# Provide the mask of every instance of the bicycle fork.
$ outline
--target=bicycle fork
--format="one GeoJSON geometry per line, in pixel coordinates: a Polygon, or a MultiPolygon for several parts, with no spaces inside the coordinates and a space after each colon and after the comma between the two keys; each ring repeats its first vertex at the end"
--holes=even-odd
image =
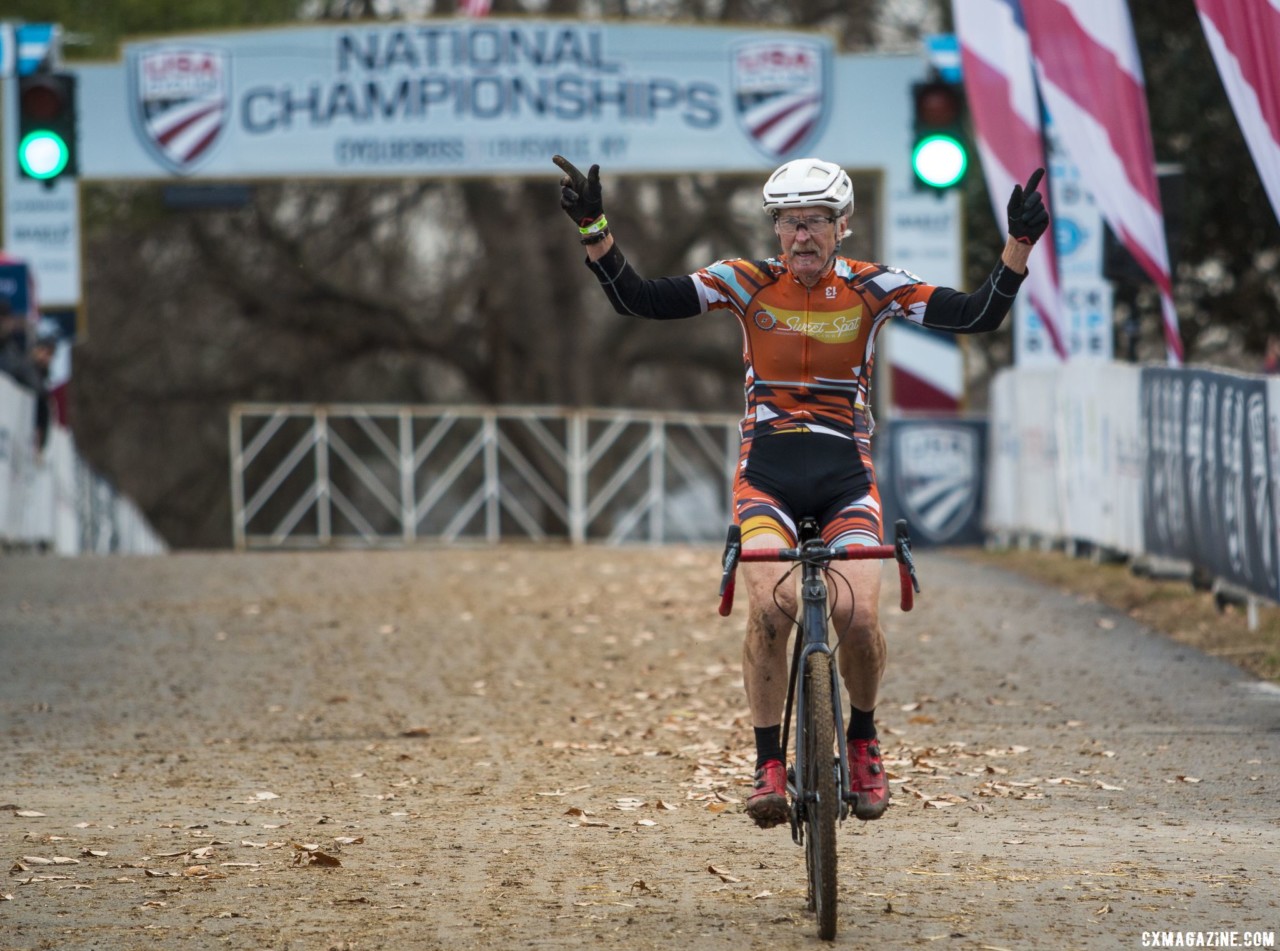
{"type": "MultiPolygon", "coordinates": [[[[798,635],[790,676],[790,692],[794,699],[796,726],[794,775],[789,777],[794,791],[791,821],[793,841],[802,846],[805,810],[817,798],[814,790],[802,787],[798,777],[807,776],[805,723],[807,710],[807,687],[800,679],[808,658],[813,653],[822,652],[831,656],[829,685],[837,748],[832,767],[837,769],[836,784],[840,801],[838,818],[842,822],[847,818],[850,805],[856,802],[856,793],[852,793],[843,718],[839,675],[834,654],[828,643],[826,608],[828,592],[820,571],[806,566],[805,576],[802,580],[802,628],[798,635]]],[[[788,717],[793,705],[788,702],[788,717]]]]}

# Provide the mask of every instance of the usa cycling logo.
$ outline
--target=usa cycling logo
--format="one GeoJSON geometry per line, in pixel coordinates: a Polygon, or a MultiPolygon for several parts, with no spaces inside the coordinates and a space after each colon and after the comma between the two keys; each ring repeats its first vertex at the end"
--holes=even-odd
{"type": "Polygon", "coordinates": [[[815,140],[825,124],[830,93],[828,44],[817,40],[793,38],[773,41],[747,41],[736,45],[732,52],[732,87],[738,122],[756,147],[774,160],[803,149],[815,140]]]}
{"type": "Polygon", "coordinates": [[[976,429],[960,426],[914,424],[902,426],[894,431],[893,478],[898,503],[913,529],[934,543],[945,543],[966,526],[978,503],[981,483],[979,473],[980,454],[979,437],[976,429]]]}
{"type": "Polygon", "coordinates": [[[131,55],[130,78],[135,129],[151,153],[170,170],[182,174],[188,173],[209,156],[228,124],[230,113],[230,56],[225,52],[210,48],[186,46],[161,46],[136,51],[131,55]]]}

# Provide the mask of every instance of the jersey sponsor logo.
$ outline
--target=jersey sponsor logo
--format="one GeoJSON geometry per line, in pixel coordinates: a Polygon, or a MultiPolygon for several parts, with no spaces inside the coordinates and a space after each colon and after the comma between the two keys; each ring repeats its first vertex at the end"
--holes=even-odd
{"type": "Polygon", "coordinates": [[[980,449],[978,433],[970,427],[920,424],[895,430],[893,434],[896,443],[893,461],[895,490],[901,509],[913,529],[934,543],[944,543],[965,525],[977,506],[980,487],[979,469],[980,449]]]}
{"type": "Polygon", "coordinates": [[[776,326],[777,320],[774,315],[766,311],[761,310],[756,313],[753,319],[757,327],[763,331],[770,331],[776,326]]]}
{"type": "Polygon", "coordinates": [[[775,160],[801,151],[814,141],[824,125],[830,93],[827,71],[827,46],[821,42],[802,39],[745,41],[735,46],[732,53],[731,84],[739,125],[761,152],[775,160]]]}
{"type": "Polygon", "coordinates": [[[862,307],[857,307],[853,313],[839,313],[827,315],[828,319],[821,319],[818,315],[810,314],[807,319],[804,315],[794,315],[784,318],[784,324],[789,330],[804,334],[822,343],[833,344],[847,343],[857,338],[862,322],[862,307]]]}
{"type": "Polygon", "coordinates": [[[132,52],[129,73],[135,130],[153,156],[174,173],[187,173],[209,156],[228,125],[230,116],[230,56],[225,52],[211,48],[182,45],[151,47],[132,52]]]}

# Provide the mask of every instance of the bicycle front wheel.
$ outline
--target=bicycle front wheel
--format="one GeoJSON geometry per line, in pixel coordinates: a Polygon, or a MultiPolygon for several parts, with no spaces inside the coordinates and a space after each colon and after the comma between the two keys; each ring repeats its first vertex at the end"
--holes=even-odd
{"type": "Polygon", "coordinates": [[[806,706],[804,728],[805,788],[814,798],[805,803],[805,845],[809,887],[810,908],[816,913],[819,938],[832,941],[836,932],[837,857],[836,848],[836,829],[839,807],[834,750],[834,715],[832,707],[831,656],[824,652],[813,652],[807,656],[804,669],[806,706]]]}

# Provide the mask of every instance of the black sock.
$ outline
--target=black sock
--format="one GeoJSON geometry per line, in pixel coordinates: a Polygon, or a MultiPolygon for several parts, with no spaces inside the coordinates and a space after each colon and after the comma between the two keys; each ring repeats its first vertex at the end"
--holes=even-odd
{"type": "Polygon", "coordinates": [[[874,710],[865,712],[851,706],[847,731],[847,740],[868,740],[875,739],[877,735],[874,719],[874,710]]]}
{"type": "Polygon", "coordinates": [[[781,746],[781,724],[764,728],[754,727],[757,756],[756,767],[760,768],[769,760],[783,761],[784,755],[781,746]]]}

